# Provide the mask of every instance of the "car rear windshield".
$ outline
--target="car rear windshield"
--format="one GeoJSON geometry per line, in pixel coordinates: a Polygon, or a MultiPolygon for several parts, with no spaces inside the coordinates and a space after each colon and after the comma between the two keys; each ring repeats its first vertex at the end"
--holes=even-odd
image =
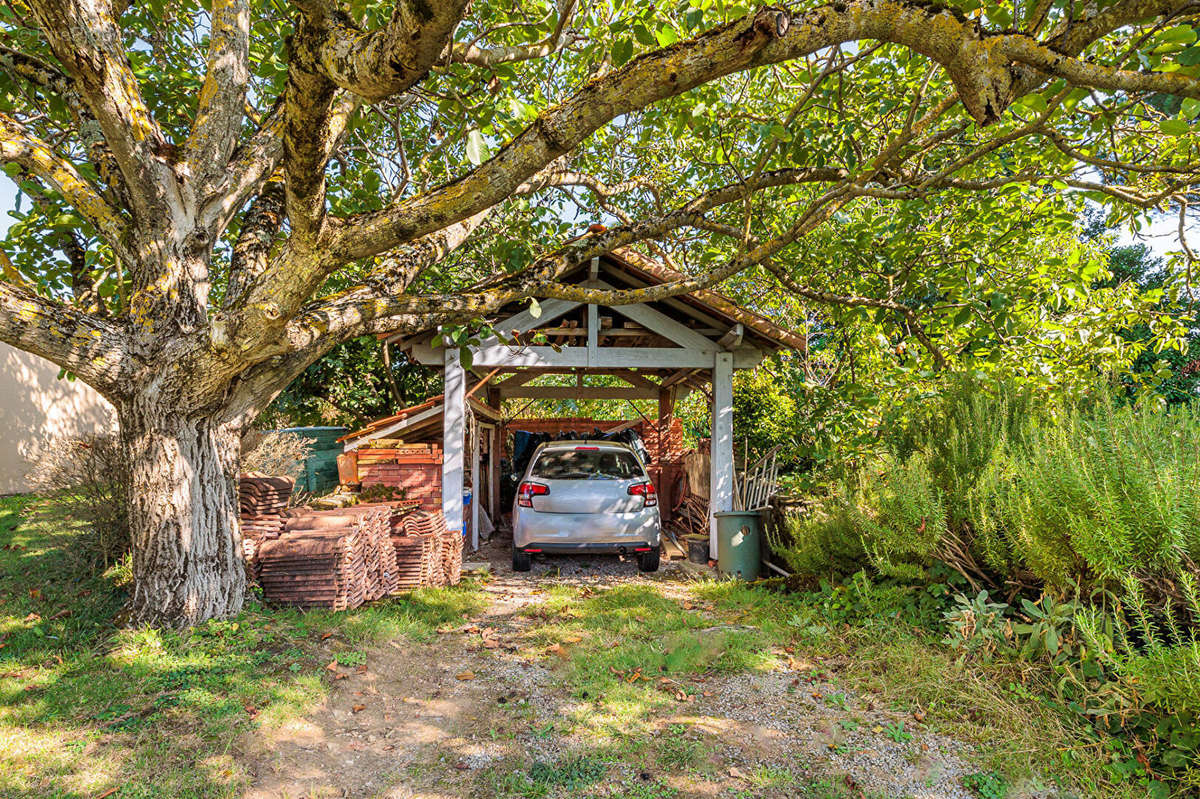
{"type": "Polygon", "coordinates": [[[574,449],[552,450],[543,453],[536,461],[530,476],[546,479],[628,479],[641,476],[641,468],[631,453],[616,450],[574,449]]]}

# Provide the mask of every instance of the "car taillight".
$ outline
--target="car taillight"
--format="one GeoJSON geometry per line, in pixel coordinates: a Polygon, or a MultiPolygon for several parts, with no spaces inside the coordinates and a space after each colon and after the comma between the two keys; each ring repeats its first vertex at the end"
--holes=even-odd
{"type": "Polygon", "coordinates": [[[532,507],[532,496],[547,495],[549,492],[549,487],[542,484],[530,481],[525,481],[520,484],[517,494],[517,504],[522,507],[532,507]]]}
{"type": "Polygon", "coordinates": [[[656,491],[652,483],[647,482],[631,485],[628,489],[629,495],[638,495],[644,497],[644,507],[650,507],[658,505],[656,491]]]}

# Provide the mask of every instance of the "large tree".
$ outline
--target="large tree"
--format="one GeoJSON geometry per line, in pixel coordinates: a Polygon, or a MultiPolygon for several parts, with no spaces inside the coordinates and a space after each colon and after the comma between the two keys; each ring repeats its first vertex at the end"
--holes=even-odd
{"type": "Polygon", "coordinates": [[[869,295],[842,289],[847,260],[804,246],[834,216],[866,201],[884,215],[938,193],[1039,197],[1070,191],[1143,209],[1187,202],[1197,167],[1191,120],[1200,108],[1194,5],[1190,0],[950,0],[851,0],[754,8],[705,0],[671,4],[465,1],[218,0],[129,4],[123,0],[8,0],[0,10],[3,101],[0,107],[0,159],[32,202],[15,223],[0,285],[0,339],[52,360],[108,397],[117,408],[130,473],[135,587],[130,608],[134,620],[180,625],[237,612],[244,596],[234,485],[238,433],[301,371],[337,344],[367,333],[463,324],[516,299],[554,297],[613,303],[651,299],[715,283],[753,267],[805,302],[874,309],[894,316],[939,369],[953,362],[938,338],[964,306],[912,293],[916,272],[893,275],[869,295]],[[561,285],[561,274],[595,255],[640,242],[687,273],[681,280],[639,292],[611,293],[561,285]],[[604,218],[609,226],[571,240],[563,219],[604,218]]]}

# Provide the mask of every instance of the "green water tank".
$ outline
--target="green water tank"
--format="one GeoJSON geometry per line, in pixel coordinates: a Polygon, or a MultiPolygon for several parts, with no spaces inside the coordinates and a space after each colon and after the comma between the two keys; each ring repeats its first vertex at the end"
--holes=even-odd
{"type": "Polygon", "coordinates": [[[331,426],[285,428],[280,431],[297,435],[306,441],[308,451],[303,469],[303,473],[296,487],[315,494],[323,493],[338,485],[337,456],[343,452],[343,446],[337,442],[337,438],[346,433],[348,428],[331,426]]]}
{"type": "Polygon", "coordinates": [[[722,511],[713,514],[717,522],[718,568],[722,575],[736,577],[742,580],[755,580],[760,576],[761,554],[762,519],[760,511],[722,511]]]}

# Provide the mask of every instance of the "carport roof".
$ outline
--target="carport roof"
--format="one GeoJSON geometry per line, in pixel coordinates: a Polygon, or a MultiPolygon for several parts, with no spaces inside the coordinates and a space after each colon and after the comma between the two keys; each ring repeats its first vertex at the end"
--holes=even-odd
{"type": "MultiPolygon", "coordinates": [[[[763,316],[738,304],[731,299],[711,289],[698,289],[669,299],[683,315],[718,320],[730,327],[740,324],[747,336],[757,341],[762,348],[774,350],[791,349],[806,351],[807,339],[780,326],[763,316]]],[[[601,257],[600,261],[606,266],[607,277],[616,277],[621,285],[617,288],[637,288],[662,284],[688,277],[627,246],[601,257]]],[[[588,279],[589,269],[586,263],[562,278],[566,282],[588,279]]],[[[428,331],[408,332],[404,338],[411,340],[433,333],[432,329],[428,331]]],[[[501,319],[520,308],[515,304],[506,311],[502,310],[494,316],[501,319]]],[[[493,285],[495,278],[490,278],[479,286],[493,285]]],[[[387,338],[392,334],[382,334],[380,338],[387,338]]]]}

